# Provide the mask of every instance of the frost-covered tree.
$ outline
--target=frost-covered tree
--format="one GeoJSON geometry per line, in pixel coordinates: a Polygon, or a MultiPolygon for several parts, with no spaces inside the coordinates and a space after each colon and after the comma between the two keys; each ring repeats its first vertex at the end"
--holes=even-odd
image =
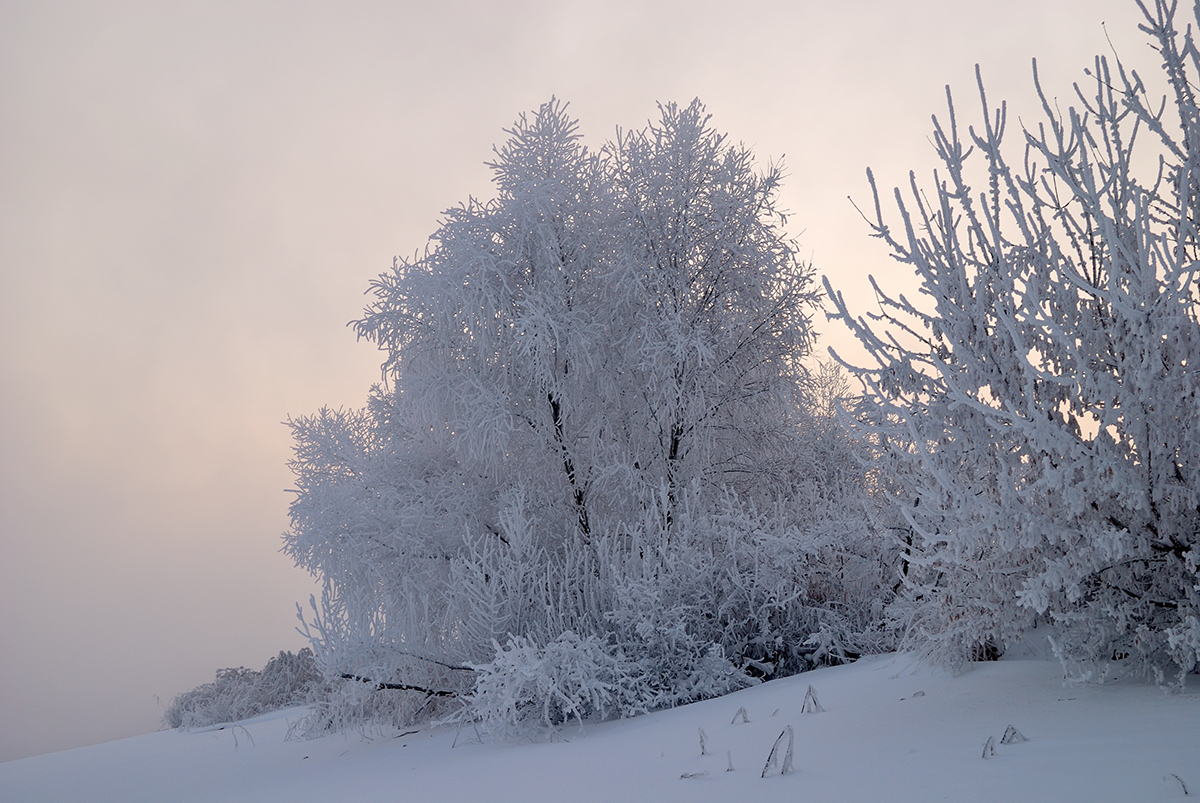
{"type": "Polygon", "coordinates": [[[859,479],[839,475],[851,455],[816,396],[834,380],[812,381],[802,365],[812,345],[813,271],[798,260],[777,205],[780,169],[756,170],[750,153],[713,130],[702,105],[663,106],[660,121],[589,152],[562,104],[552,102],[517,122],[492,164],[497,197],[450,209],[423,256],[397,262],[372,285],[374,300],[355,327],[385,352],[384,378],[361,411],[328,411],[295,420],[297,488],[285,550],[326,584],[305,625],[332,685],[321,712],[334,725],[367,716],[408,718],[470,693],[474,714],[506,727],[539,711],[544,719],[630,713],[728,691],[760,676],[796,670],[870,641],[880,578],[888,572],[877,551],[863,546],[871,531],[859,479]]]}
{"type": "Polygon", "coordinates": [[[694,480],[753,493],[762,482],[777,483],[781,441],[791,436],[789,412],[802,402],[798,393],[804,375],[800,360],[810,351],[813,333],[809,320],[814,296],[806,287],[810,270],[797,262],[792,244],[783,237],[784,218],[775,207],[782,171],[775,165],[762,175],[754,172],[752,153],[710,128],[702,106],[695,102],[686,108],[665,105],[660,124],[619,136],[608,149],[621,227],[621,258],[609,280],[617,290],[623,360],[619,389],[628,413],[622,450],[637,463],[643,484],[665,485],[671,497],[694,480]]]}
{"type": "Polygon", "coordinates": [[[918,299],[879,292],[881,313],[856,319],[835,294],[835,315],[852,328],[877,365],[854,371],[868,391],[859,421],[885,458],[907,553],[902,600],[892,608],[912,643],[951,663],[994,654],[1040,621],[1052,623],[1059,657],[1081,676],[1100,677],[1124,666],[1185,674],[1196,667],[1200,646],[1200,345],[1197,208],[1200,199],[1200,117],[1194,92],[1200,60],[1191,32],[1179,30],[1175,3],[1158,0],[1144,11],[1144,29],[1160,56],[1170,92],[1166,102],[1154,103],[1140,75],[1100,56],[1088,73],[1090,90],[1076,86],[1075,105],[1061,112],[1035,81],[1046,119],[1022,131],[1023,152],[1004,149],[1005,107],[990,107],[979,79],[982,124],[962,131],[948,93],[949,120],[935,122],[933,141],[942,164],[927,195],[913,178],[909,194],[895,191],[898,225],[886,222],[876,185],[873,230],[919,278],[918,299]]]}
{"type": "MultiPolygon", "coordinates": [[[[550,555],[564,556],[566,543],[590,538],[596,493],[605,442],[589,408],[605,396],[594,310],[613,215],[598,182],[599,159],[586,151],[561,105],[550,103],[532,119],[521,118],[492,165],[499,196],[450,209],[423,258],[399,261],[371,286],[376,300],[355,328],[386,352],[385,384],[375,387],[365,411],[327,412],[294,421],[298,490],[286,547],[297,562],[322,577],[326,585],[314,627],[314,647],[334,673],[457,689],[464,681],[442,665],[484,660],[492,640],[528,630],[523,613],[561,590],[535,575],[550,555]],[[489,563],[499,551],[517,557],[501,572],[489,563]]],[[[343,692],[355,701],[371,690],[368,685],[343,692]]],[[[410,704],[402,695],[389,695],[402,707],[410,704]]]]}

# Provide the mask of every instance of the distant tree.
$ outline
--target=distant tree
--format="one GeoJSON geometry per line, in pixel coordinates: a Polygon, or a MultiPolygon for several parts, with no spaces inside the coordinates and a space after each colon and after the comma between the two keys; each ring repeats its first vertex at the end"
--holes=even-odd
{"type": "Polygon", "coordinates": [[[475,706],[506,726],[522,719],[507,706],[539,689],[576,689],[583,698],[542,707],[568,717],[591,711],[627,713],[728,691],[759,675],[802,669],[813,654],[828,659],[866,628],[866,590],[886,570],[871,549],[860,549],[833,569],[816,564],[869,531],[857,481],[833,489],[818,482],[829,448],[848,459],[848,443],[831,439],[831,417],[816,408],[814,384],[803,366],[812,345],[812,269],[798,260],[776,205],[781,171],[756,172],[750,153],[713,130],[702,105],[663,106],[660,123],[619,136],[599,153],[586,150],[563,105],[553,101],[517,123],[492,163],[497,197],[450,209],[423,256],[401,261],[372,284],[374,300],[355,329],[386,352],[385,377],[362,411],[328,411],[295,420],[297,490],[285,550],[326,584],[305,621],[327,676],[374,680],[336,685],[322,716],[334,726],[367,714],[400,718],[429,714],[445,695],[460,697],[479,680],[475,706]],[[538,672],[584,671],[602,673],[586,683],[528,680],[538,672]],[[424,689],[431,694],[381,697],[381,683],[424,689]],[[824,647],[804,647],[805,638],[823,628],[824,647]]]}
{"type": "Polygon", "coordinates": [[[913,644],[951,663],[996,654],[1040,620],[1054,623],[1059,656],[1078,674],[1097,678],[1129,664],[1182,676],[1196,667],[1200,648],[1200,347],[1197,209],[1200,198],[1200,118],[1194,93],[1200,58],[1190,30],[1178,30],[1175,2],[1158,1],[1144,10],[1144,28],[1162,59],[1171,97],[1155,104],[1138,74],[1099,56],[1090,72],[1092,90],[1076,89],[1078,104],[1061,113],[1036,82],[1046,121],[1023,131],[1024,157],[1013,161],[1002,147],[1006,107],[990,107],[979,79],[983,124],[962,134],[948,91],[949,124],[935,120],[934,141],[945,172],[936,172],[929,196],[912,179],[910,196],[895,191],[899,226],[886,222],[876,185],[873,230],[919,278],[921,301],[879,291],[881,313],[856,319],[834,292],[835,317],[849,325],[875,361],[875,367],[852,369],[868,392],[859,416],[866,433],[885,453],[907,553],[902,599],[892,608],[913,644]]]}

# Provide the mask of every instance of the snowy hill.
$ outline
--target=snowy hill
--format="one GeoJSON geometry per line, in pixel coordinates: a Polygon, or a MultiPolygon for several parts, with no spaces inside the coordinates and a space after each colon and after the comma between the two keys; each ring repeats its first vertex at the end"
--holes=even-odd
{"type": "Polygon", "coordinates": [[[426,729],[400,735],[349,733],[309,740],[287,739],[302,710],[279,712],[220,729],[156,733],[90,747],[0,764],[0,801],[21,801],[451,801],[472,800],[673,801],[805,800],[814,801],[1160,801],[1200,794],[1200,694],[1167,694],[1149,684],[1119,683],[1102,686],[1064,686],[1057,662],[1018,659],[977,665],[959,678],[918,668],[905,656],[884,656],[768,683],[714,700],[623,721],[567,728],[555,742],[480,741],[472,730],[426,729]],[[780,756],[766,778],[760,777],[774,742],[792,727],[794,773],[779,775],[780,756]],[[811,683],[825,711],[804,714],[805,694],[811,683]],[[1001,739],[1010,724],[1028,740],[1004,745],[1001,739]],[[982,758],[989,737],[995,742],[994,756],[982,758]],[[701,755],[700,729],[709,755],[701,755]],[[734,718],[743,707],[749,721],[734,718]]]}

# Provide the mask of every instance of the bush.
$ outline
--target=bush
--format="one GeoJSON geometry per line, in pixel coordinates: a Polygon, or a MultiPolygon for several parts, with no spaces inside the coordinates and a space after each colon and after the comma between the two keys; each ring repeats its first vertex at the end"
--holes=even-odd
{"type": "Polygon", "coordinates": [[[569,721],[632,715],[646,711],[646,701],[640,700],[635,688],[639,667],[619,650],[593,636],[582,638],[569,631],[542,647],[521,636],[511,637],[505,646],[493,641],[497,656],[491,663],[479,667],[475,686],[467,701],[467,716],[486,725],[492,732],[520,731],[530,726],[554,728],[569,721]]]}
{"type": "Polygon", "coordinates": [[[163,717],[163,722],[166,727],[188,729],[238,721],[279,709],[311,702],[322,681],[312,649],[304,648],[297,653],[281,651],[277,657],[270,659],[261,672],[242,667],[218,669],[214,681],[178,695],[172,700],[163,717]]]}

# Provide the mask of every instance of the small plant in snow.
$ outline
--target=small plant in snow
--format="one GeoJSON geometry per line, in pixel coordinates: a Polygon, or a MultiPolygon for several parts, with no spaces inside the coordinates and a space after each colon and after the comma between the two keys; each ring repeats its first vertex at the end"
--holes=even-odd
{"type": "Polygon", "coordinates": [[[253,738],[249,730],[244,725],[236,725],[231,729],[231,733],[234,739],[234,744],[235,750],[241,749],[237,734],[239,728],[242,730],[251,747],[256,746],[253,738]]]}
{"type": "Polygon", "coordinates": [[[817,713],[825,711],[819,702],[815,688],[810,684],[807,689],[802,706],[802,713],[817,713]]]}
{"type": "Polygon", "coordinates": [[[1188,796],[1189,792],[1187,787],[1183,780],[1177,775],[1173,773],[1168,774],[1163,776],[1163,780],[1171,786],[1180,790],[1184,796],[1188,796]]]}
{"type": "Polygon", "coordinates": [[[748,716],[744,706],[738,709],[730,723],[732,724],[736,724],[740,718],[742,723],[749,723],[748,716]]]}
{"type": "Polygon", "coordinates": [[[1005,731],[1000,740],[1000,744],[1005,745],[1018,744],[1027,741],[1027,738],[1010,724],[1005,731]]]}
{"type": "Polygon", "coordinates": [[[788,725],[776,739],[766,761],[760,777],[765,778],[774,765],[780,765],[780,775],[787,775],[794,772],[793,762],[794,734],[792,726],[788,725]],[[786,736],[787,741],[785,750],[781,753],[780,749],[786,736]]]}
{"type": "Polygon", "coordinates": [[[709,755],[707,748],[707,737],[705,731],[701,728],[698,729],[701,752],[701,756],[709,755]]]}
{"type": "Polygon", "coordinates": [[[995,755],[995,741],[994,736],[989,736],[984,745],[982,753],[982,758],[987,759],[995,755]]]}

